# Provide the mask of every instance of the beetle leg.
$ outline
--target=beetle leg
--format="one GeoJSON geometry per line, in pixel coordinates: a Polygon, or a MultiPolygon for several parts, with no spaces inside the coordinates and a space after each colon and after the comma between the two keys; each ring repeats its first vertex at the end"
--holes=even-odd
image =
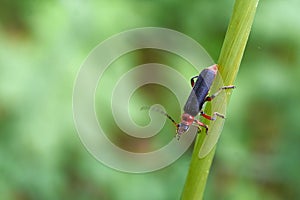
{"type": "Polygon", "coordinates": [[[200,113],[200,115],[209,120],[213,120],[212,121],[216,120],[217,117],[223,118],[224,120],[225,116],[224,115],[217,112],[214,112],[212,116],[210,116],[205,113],[203,113],[205,112],[201,110],[200,113]]]}
{"type": "Polygon", "coordinates": [[[198,133],[200,133],[201,132],[200,127],[204,127],[206,130],[206,135],[208,132],[208,126],[207,125],[203,123],[198,120],[194,120],[194,121],[198,126],[198,133]]]}
{"type": "Polygon", "coordinates": [[[212,100],[217,96],[224,90],[230,89],[234,89],[236,87],[233,85],[229,85],[231,86],[224,86],[222,87],[216,92],[212,95],[211,96],[207,96],[205,99],[205,101],[211,101],[212,100]]]}
{"type": "Polygon", "coordinates": [[[195,76],[190,79],[191,85],[193,87],[195,83],[194,79],[198,78],[198,76],[195,76]]]}

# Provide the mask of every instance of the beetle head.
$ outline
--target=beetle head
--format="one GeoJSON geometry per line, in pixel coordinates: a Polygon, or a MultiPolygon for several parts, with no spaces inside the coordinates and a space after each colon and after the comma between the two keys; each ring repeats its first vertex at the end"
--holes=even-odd
{"type": "Polygon", "coordinates": [[[191,126],[194,121],[194,117],[192,115],[185,113],[182,116],[181,121],[182,122],[177,125],[177,138],[179,139],[182,134],[186,133],[189,130],[190,124],[191,126]]]}
{"type": "Polygon", "coordinates": [[[190,126],[184,123],[182,123],[178,124],[178,125],[176,133],[177,132],[176,136],[177,134],[177,139],[179,139],[182,134],[186,133],[189,129],[190,126]]]}

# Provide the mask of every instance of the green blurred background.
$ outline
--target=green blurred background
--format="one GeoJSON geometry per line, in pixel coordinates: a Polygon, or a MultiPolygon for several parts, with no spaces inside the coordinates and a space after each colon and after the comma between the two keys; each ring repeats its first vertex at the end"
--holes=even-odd
{"type": "MultiPolygon", "coordinates": [[[[179,31],[193,38],[205,47],[212,57],[217,60],[233,7],[234,0],[162,1],[131,0],[127,1],[116,0],[106,1],[74,1],[68,0],[38,1],[34,0],[20,1],[1,0],[0,5],[0,199],[102,199],[106,200],[125,199],[168,199],[179,199],[188,169],[192,148],[173,164],[161,170],[145,174],[128,174],[116,171],[101,164],[88,153],[80,141],[73,122],[72,111],[72,96],[73,84],[81,64],[88,54],[98,43],[115,34],[133,28],[151,26],[165,27],[179,31]]],[[[227,113],[226,124],[218,146],[206,189],[205,199],[228,199],[232,200],[263,199],[300,199],[300,153],[300,102],[299,86],[300,82],[300,29],[299,0],[261,0],[236,82],[237,88],[233,93],[227,113]]],[[[147,86],[144,93],[155,89],[157,96],[146,103],[159,102],[168,106],[170,101],[175,101],[170,91],[163,88],[147,86]]],[[[147,50],[129,56],[126,61],[138,64],[159,61],[154,59],[159,52],[147,50]]],[[[146,141],[129,143],[125,137],[120,143],[125,147],[132,148],[136,146],[135,151],[143,151],[143,145],[148,146],[146,141]]],[[[108,120],[106,126],[117,133],[121,132],[108,120]]],[[[166,124],[166,132],[175,132],[173,125],[166,124]]],[[[164,62],[179,65],[178,57],[164,62]]],[[[196,73],[191,69],[186,74],[186,79],[196,73]]],[[[180,117],[179,109],[170,114],[180,117]]],[[[178,71],[187,71],[177,66],[178,71]]],[[[114,77],[115,72],[110,73],[114,77]]],[[[137,97],[142,96],[142,92],[137,97]]]]}

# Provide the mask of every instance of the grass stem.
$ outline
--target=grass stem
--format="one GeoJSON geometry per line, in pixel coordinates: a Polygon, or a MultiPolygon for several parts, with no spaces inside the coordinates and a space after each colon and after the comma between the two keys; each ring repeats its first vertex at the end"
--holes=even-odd
{"type": "MultiPolygon", "coordinates": [[[[224,85],[231,85],[233,84],[239,69],[251,28],[259,0],[236,0],[231,18],[218,61],[219,71],[224,85]]],[[[199,158],[198,154],[205,141],[205,134],[201,134],[197,137],[188,174],[183,190],[181,198],[183,200],[198,200],[203,198],[207,179],[216,149],[216,145],[213,146],[211,151],[203,158],[199,158]]],[[[210,132],[221,131],[220,127],[212,126],[210,132]]],[[[223,101],[228,103],[230,94],[228,93],[223,101]]],[[[210,109],[208,105],[206,112],[210,109]]]]}

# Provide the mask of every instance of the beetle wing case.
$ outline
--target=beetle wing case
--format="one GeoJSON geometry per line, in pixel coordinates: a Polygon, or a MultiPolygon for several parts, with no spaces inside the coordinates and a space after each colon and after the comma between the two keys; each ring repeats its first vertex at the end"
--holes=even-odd
{"type": "Polygon", "coordinates": [[[196,82],[185,105],[184,108],[184,112],[189,114],[193,116],[196,116],[202,108],[203,104],[213,82],[216,74],[216,71],[213,70],[209,68],[205,68],[207,69],[202,70],[198,77],[196,82]]]}

